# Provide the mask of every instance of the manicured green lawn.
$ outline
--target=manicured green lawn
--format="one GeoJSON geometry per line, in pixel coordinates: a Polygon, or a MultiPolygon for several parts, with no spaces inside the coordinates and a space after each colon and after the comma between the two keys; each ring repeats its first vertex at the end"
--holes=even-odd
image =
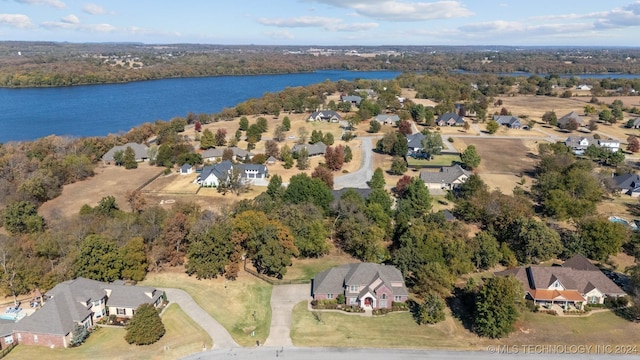
{"type": "Polygon", "coordinates": [[[436,325],[417,325],[410,313],[406,312],[388,314],[382,317],[367,317],[355,315],[349,315],[336,312],[319,312],[321,322],[317,321],[311,312],[307,310],[306,303],[302,302],[296,305],[293,312],[291,335],[294,346],[344,347],[406,348],[437,348],[460,349],[480,349],[484,341],[466,330],[459,322],[448,316],[446,320],[436,325]]]}
{"type": "Polygon", "coordinates": [[[298,259],[294,259],[292,267],[288,268],[287,272],[283,278],[284,281],[303,281],[310,280],[318,273],[333,267],[350,263],[358,262],[359,261],[346,254],[341,255],[335,254],[329,254],[331,255],[326,255],[320,258],[298,259]]]}
{"type": "Polygon", "coordinates": [[[407,163],[409,167],[414,167],[437,166],[451,166],[455,162],[460,162],[460,156],[451,154],[446,154],[442,155],[436,155],[433,160],[420,159],[416,159],[411,157],[407,157],[407,163]]]}
{"type": "Polygon", "coordinates": [[[166,331],[165,335],[155,344],[144,346],[129,345],[124,339],[125,330],[118,328],[99,328],[91,334],[86,343],[76,348],[65,349],[61,348],[51,349],[46,347],[36,346],[19,345],[5,358],[10,360],[31,359],[61,360],[72,359],[176,359],[202,350],[204,344],[209,350],[213,344],[208,334],[186,315],[178,305],[172,303],[162,316],[166,331]]]}
{"type": "Polygon", "coordinates": [[[176,272],[164,273],[149,273],[144,281],[140,285],[159,287],[165,287],[178,288],[184,290],[190,294],[198,304],[223,326],[224,326],[238,344],[244,346],[253,346],[258,339],[263,344],[269,333],[271,318],[271,310],[270,301],[272,287],[273,286],[242,271],[236,281],[227,281],[223,278],[208,280],[198,280],[194,277],[190,277],[184,273],[176,272]],[[253,337],[249,334],[253,331],[255,332],[253,337]]]}

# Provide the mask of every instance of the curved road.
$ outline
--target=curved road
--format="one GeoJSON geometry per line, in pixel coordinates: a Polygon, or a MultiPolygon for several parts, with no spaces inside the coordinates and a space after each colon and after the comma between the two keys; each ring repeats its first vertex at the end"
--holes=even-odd
{"type": "Polygon", "coordinates": [[[361,166],[357,171],[345,175],[334,177],[334,189],[340,189],[348,187],[357,188],[368,188],[367,182],[370,180],[373,174],[372,163],[372,137],[361,137],[361,147],[362,159],[361,166]]]}
{"type": "Polygon", "coordinates": [[[177,303],[188,316],[189,316],[209,334],[213,340],[214,345],[213,349],[221,349],[238,348],[239,346],[233,339],[224,327],[214,319],[203,309],[196,303],[190,295],[181,289],[169,288],[163,288],[159,290],[164,290],[169,301],[177,303]]]}

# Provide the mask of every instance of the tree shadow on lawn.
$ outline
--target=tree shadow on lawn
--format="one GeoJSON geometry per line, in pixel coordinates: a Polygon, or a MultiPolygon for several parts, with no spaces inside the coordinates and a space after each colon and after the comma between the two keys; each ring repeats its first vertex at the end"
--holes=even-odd
{"type": "Polygon", "coordinates": [[[465,290],[466,289],[455,288],[451,297],[446,298],[447,305],[450,309],[453,317],[459,320],[465,329],[466,329],[473,333],[473,316],[475,299],[475,295],[465,290]]]}

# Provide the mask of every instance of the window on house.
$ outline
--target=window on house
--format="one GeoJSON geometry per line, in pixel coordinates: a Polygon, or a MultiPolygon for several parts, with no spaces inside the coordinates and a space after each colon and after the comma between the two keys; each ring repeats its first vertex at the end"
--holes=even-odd
{"type": "Polygon", "coordinates": [[[327,294],[327,299],[333,299],[334,298],[334,294],[327,294]]]}
{"type": "Polygon", "coordinates": [[[402,300],[402,296],[394,296],[394,301],[397,302],[401,302],[402,300]]]}
{"type": "Polygon", "coordinates": [[[358,290],[358,286],[356,285],[351,285],[350,288],[350,292],[357,292],[358,290]]]}
{"type": "Polygon", "coordinates": [[[12,344],[14,340],[13,337],[14,336],[9,335],[4,337],[4,343],[7,344],[12,344]]]}
{"type": "Polygon", "coordinates": [[[123,308],[116,308],[116,314],[119,315],[125,315],[126,313],[125,309],[123,308]]]}
{"type": "Polygon", "coordinates": [[[352,304],[350,305],[356,304],[356,298],[354,297],[350,297],[349,300],[349,304],[352,304]]]}
{"type": "Polygon", "coordinates": [[[598,303],[598,297],[596,296],[590,296],[589,298],[589,302],[590,304],[594,304],[598,303]]]}
{"type": "Polygon", "coordinates": [[[38,341],[38,335],[33,335],[33,341],[37,343],[38,341]]]}

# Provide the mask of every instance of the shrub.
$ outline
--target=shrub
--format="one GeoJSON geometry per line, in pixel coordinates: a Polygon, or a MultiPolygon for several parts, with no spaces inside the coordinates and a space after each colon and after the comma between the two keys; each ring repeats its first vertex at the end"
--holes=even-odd
{"type": "Polygon", "coordinates": [[[336,299],[337,303],[340,304],[346,304],[346,299],[344,295],[343,294],[339,294],[336,299]]]}
{"type": "Polygon", "coordinates": [[[629,303],[629,299],[626,295],[621,297],[609,297],[605,298],[604,305],[609,308],[613,308],[626,307],[629,303]]]}
{"type": "Polygon", "coordinates": [[[71,346],[74,347],[78,346],[85,342],[86,338],[90,335],[89,334],[88,330],[83,326],[78,324],[76,324],[72,332],[71,346]]]}
{"type": "Polygon", "coordinates": [[[166,331],[158,312],[151,304],[141,304],[136,310],[135,314],[127,325],[127,332],[125,335],[125,339],[129,344],[144,345],[152,344],[156,342],[163,336],[166,331]]]}
{"type": "Polygon", "coordinates": [[[450,136],[447,140],[449,141],[447,142],[453,143],[454,141],[455,140],[451,137],[450,136]]]}

